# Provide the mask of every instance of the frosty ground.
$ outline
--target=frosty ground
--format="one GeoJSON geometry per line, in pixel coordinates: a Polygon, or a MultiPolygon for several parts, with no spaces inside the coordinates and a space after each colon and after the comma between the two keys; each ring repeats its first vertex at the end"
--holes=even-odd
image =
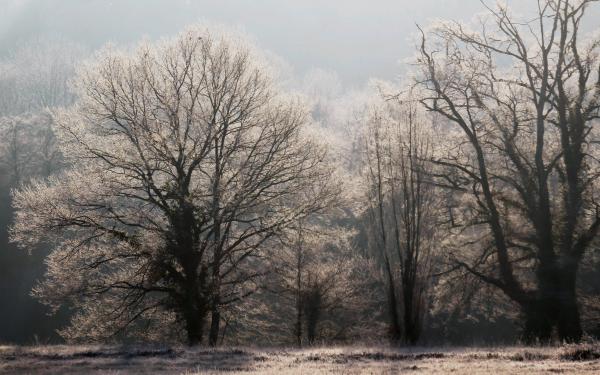
{"type": "Polygon", "coordinates": [[[548,373],[587,374],[600,373],[600,345],[582,345],[547,348],[531,347],[490,348],[427,348],[397,349],[386,347],[349,347],[294,349],[223,348],[219,349],[172,347],[67,346],[31,346],[27,347],[7,346],[0,347],[0,373],[15,374],[73,374],[77,373],[94,374],[133,374],[140,373],[177,374],[233,373],[296,374],[341,373],[348,374],[447,373],[490,374],[544,374],[548,373]]]}

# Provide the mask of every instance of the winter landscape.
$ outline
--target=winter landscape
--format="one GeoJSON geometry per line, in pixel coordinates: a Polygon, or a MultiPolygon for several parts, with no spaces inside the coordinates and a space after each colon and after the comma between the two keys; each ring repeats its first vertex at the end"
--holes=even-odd
{"type": "Polygon", "coordinates": [[[460,1],[456,0],[390,1],[197,1],[7,0],[0,18],[0,373],[156,373],[165,374],[242,373],[292,374],[311,373],[413,373],[526,374],[600,373],[600,24],[598,0],[460,1]]]}

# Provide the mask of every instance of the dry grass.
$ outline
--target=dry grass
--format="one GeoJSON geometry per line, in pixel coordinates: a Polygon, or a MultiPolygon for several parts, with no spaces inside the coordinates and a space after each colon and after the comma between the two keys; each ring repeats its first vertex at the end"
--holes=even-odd
{"type": "Polygon", "coordinates": [[[396,374],[403,373],[426,374],[454,373],[461,374],[544,374],[553,373],[576,374],[600,374],[600,347],[591,345],[554,348],[532,348],[522,347],[500,348],[420,348],[350,347],[291,349],[224,348],[215,349],[172,347],[62,346],[36,346],[30,347],[0,346],[0,372],[20,374],[42,373],[47,374],[134,374],[139,373],[180,374],[231,373],[298,374],[396,374]]]}

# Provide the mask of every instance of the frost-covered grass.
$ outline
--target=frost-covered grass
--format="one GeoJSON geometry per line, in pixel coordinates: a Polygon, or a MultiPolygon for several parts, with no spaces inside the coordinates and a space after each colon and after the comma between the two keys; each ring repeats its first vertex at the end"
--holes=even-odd
{"type": "Polygon", "coordinates": [[[0,346],[0,373],[91,374],[129,374],[142,373],[175,374],[235,373],[294,374],[359,374],[363,373],[384,374],[410,373],[507,374],[544,374],[548,373],[583,374],[600,374],[600,347],[596,345],[582,345],[547,348],[534,347],[482,348],[409,348],[369,347],[342,347],[298,349],[232,348],[209,349],[203,348],[168,347],[69,346],[34,346],[28,347],[0,346]]]}

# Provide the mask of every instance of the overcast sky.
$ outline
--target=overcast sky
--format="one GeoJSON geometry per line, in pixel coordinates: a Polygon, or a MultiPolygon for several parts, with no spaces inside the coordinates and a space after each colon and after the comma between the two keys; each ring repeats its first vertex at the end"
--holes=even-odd
{"type": "MultiPolygon", "coordinates": [[[[360,86],[371,77],[394,79],[401,73],[400,60],[411,55],[414,47],[408,38],[416,31],[416,23],[425,25],[435,18],[468,19],[484,9],[479,0],[211,0],[0,0],[0,49],[7,52],[18,42],[39,35],[61,36],[81,43],[94,49],[109,41],[125,44],[130,44],[145,36],[152,38],[175,34],[189,24],[206,21],[224,24],[240,28],[252,35],[260,46],[284,58],[292,67],[296,75],[302,75],[313,67],[336,71],[345,86],[360,86]]],[[[534,4],[535,0],[510,0],[509,4],[516,6],[521,13],[534,4]]]]}

